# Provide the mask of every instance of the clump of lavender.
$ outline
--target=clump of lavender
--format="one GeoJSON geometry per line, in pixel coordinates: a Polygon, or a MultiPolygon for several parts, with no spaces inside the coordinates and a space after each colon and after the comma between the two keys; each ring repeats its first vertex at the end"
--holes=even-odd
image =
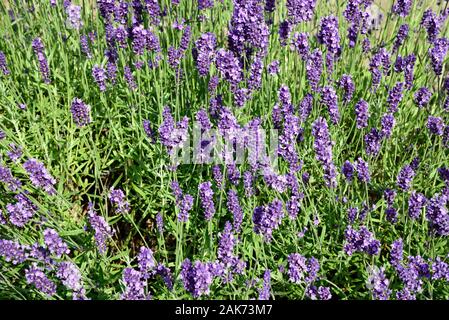
{"type": "Polygon", "coordinates": [[[148,277],[149,276],[149,272],[155,268],[156,264],[156,262],[153,255],[153,251],[150,249],[143,246],[142,246],[137,257],[138,262],[139,270],[144,277],[148,277]]]}
{"type": "Polygon", "coordinates": [[[164,227],[164,223],[163,216],[161,212],[158,212],[155,218],[156,222],[157,229],[159,234],[162,235],[163,235],[164,227]]]}
{"type": "Polygon", "coordinates": [[[421,22],[421,26],[425,28],[427,33],[427,38],[430,43],[433,43],[437,38],[441,30],[441,24],[439,19],[438,18],[437,14],[436,14],[431,10],[433,9],[429,9],[424,12],[421,22]]]}
{"type": "Polygon", "coordinates": [[[6,262],[10,262],[15,265],[22,263],[26,261],[28,257],[28,247],[17,242],[12,240],[0,239],[0,255],[4,258],[6,262]]]}
{"type": "Polygon", "coordinates": [[[217,68],[221,74],[224,79],[229,82],[232,86],[236,86],[242,79],[242,71],[238,60],[231,51],[228,51],[224,49],[219,49],[216,53],[215,63],[217,68]]]}
{"type": "Polygon", "coordinates": [[[382,139],[382,135],[381,134],[378,130],[377,128],[372,128],[369,133],[366,134],[364,138],[365,146],[365,150],[368,155],[375,156],[379,153],[380,149],[380,144],[382,139]]]}
{"type": "Polygon", "coordinates": [[[56,181],[53,177],[47,170],[43,164],[37,160],[32,158],[23,163],[23,167],[28,174],[30,180],[35,187],[44,189],[49,195],[53,195],[57,193],[54,187],[56,181]]]}
{"type": "Polygon", "coordinates": [[[92,75],[95,81],[99,87],[100,91],[102,92],[106,91],[106,81],[107,77],[106,75],[106,71],[98,65],[94,65],[93,69],[92,70],[92,75]]]}
{"type": "Polygon", "coordinates": [[[398,110],[398,106],[401,101],[403,97],[404,82],[398,82],[389,92],[387,100],[388,106],[388,112],[391,113],[396,113],[398,110]]]}
{"type": "Polygon", "coordinates": [[[440,280],[445,279],[448,283],[449,281],[449,265],[440,258],[442,257],[438,257],[433,261],[432,266],[432,279],[435,280],[440,280]]]}
{"type": "Polygon", "coordinates": [[[313,17],[316,4],[316,0],[287,0],[286,6],[287,8],[287,14],[290,21],[295,24],[302,22],[310,21],[313,17]]]}
{"type": "Polygon", "coordinates": [[[86,35],[82,35],[80,38],[80,42],[81,50],[86,56],[89,60],[90,59],[92,58],[92,54],[89,45],[88,37],[86,35]]]}
{"type": "Polygon", "coordinates": [[[268,74],[272,76],[279,74],[280,65],[279,60],[274,60],[267,66],[268,74]]]}
{"type": "Polygon", "coordinates": [[[346,160],[343,165],[341,170],[347,181],[350,182],[352,181],[354,172],[354,167],[350,161],[346,160]]]}
{"type": "Polygon", "coordinates": [[[13,192],[21,188],[22,185],[19,179],[14,178],[13,174],[9,168],[0,164],[0,182],[1,182],[5,183],[8,189],[13,192]]]}
{"type": "Polygon", "coordinates": [[[313,95],[309,93],[304,96],[299,105],[299,114],[300,120],[301,122],[305,122],[311,113],[312,112],[313,104],[313,95]]]}
{"type": "Polygon", "coordinates": [[[262,288],[259,289],[259,295],[258,300],[269,300],[270,298],[271,285],[270,283],[271,277],[271,273],[269,269],[265,270],[263,278],[263,283],[262,288]]]}
{"type": "Polygon", "coordinates": [[[185,259],[181,267],[181,278],[183,282],[185,289],[192,294],[194,298],[197,298],[204,295],[209,295],[210,291],[210,286],[213,280],[213,276],[212,274],[210,265],[208,263],[204,263],[200,261],[196,261],[193,265],[189,259],[185,259]]]}
{"type": "Polygon", "coordinates": [[[128,85],[131,90],[135,90],[137,89],[137,85],[134,79],[134,77],[131,70],[129,66],[125,66],[124,69],[124,75],[125,79],[128,84],[128,85]]]}
{"type": "Polygon", "coordinates": [[[201,35],[199,39],[195,43],[195,50],[193,51],[196,64],[198,71],[201,76],[206,76],[209,72],[210,66],[213,61],[215,55],[216,39],[215,35],[209,32],[201,35]]]}
{"type": "Polygon", "coordinates": [[[165,106],[163,113],[163,121],[161,125],[158,130],[161,143],[168,148],[169,155],[171,154],[175,148],[182,146],[187,139],[188,128],[188,124],[189,118],[185,117],[175,125],[174,120],[171,114],[169,106],[165,106]]]}
{"type": "Polygon", "coordinates": [[[434,72],[438,76],[442,74],[443,64],[444,59],[449,49],[449,39],[445,38],[438,38],[440,39],[436,39],[433,43],[433,47],[428,50],[428,54],[430,58],[432,67],[434,72]]]}
{"type": "Polygon", "coordinates": [[[70,251],[67,245],[58,234],[55,230],[48,228],[43,231],[44,241],[48,249],[52,254],[58,258],[65,254],[69,254],[71,252],[70,251]]]}
{"type": "Polygon", "coordinates": [[[192,209],[193,205],[193,200],[194,200],[192,196],[188,194],[184,194],[179,185],[175,180],[171,184],[172,193],[175,195],[176,201],[176,205],[177,205],[179,209],[178,220],[181,222],[187,222],[187,221],[189,217],[189,211],[192,209]]]}
{"type": "Polygon", "coordinates": [[[445,126],[443,118],[430,116],[428,117],[427,126],[426,124],[427,127],[431,133],[437,135],[442,136],[444,132],[444,128],[445,126]]]}
{"type": "Polygon", "coordinates": [[[418,89],[414,96],[414,100],[418,107],[421,108],[427,105],[429,102],[432,96],[432,95],[431,91],[427,88],[426,87],[422,87],[418,89]]]}
{"type": "Polygon", "coordinates": [[[56,292],[56,284],[48,278],[45,274],[43,270],[34,263],[32,266],[25,270],[25,277],[28,284],[32,284],[40,291],[45,294],[49,296],[53,296],[56,292]]]}
{"type": "Polygon", "coordinates": [[[273,202],[265,206],[256,207],[254,210],[253,217],[254,229],[255,233],[263,236],[265,241],[270,242],[272,239],[273,231],[279,227],[281,223],[284,216],[283,205],[280,200],[275,199],[273,202]]]}
{"type": "Polygon", "coordinates": [[[378,254],[380,250],[380,241],[375,239],[373,235],[365,226],[361,226],[358,231],[352,228],[352,226],[348,226],[345,232],[345,239],[344,252],[350,256],[356,252],[364,252],[368,254],[373,255],[378,254]]]}
{"type": "Polygon", "coordinates": [[[236,233],[240,232],[241,226],[243,219],[243,211],[240,205],[237,193],[233,190],[231,188],[228,192],[227,197],[227,207],[229,211],[233,214],[233,227],[236,233]]]}
{"type": "Polygon", "coordinates": [[[8,67],[5,54],[1,51],[0,52],[0,69],[5,76],[6,76],[10,74],[10,71],[8,67]]]}
{"type": "Polygon", "coordinates": [[[201,183],[200,183],[198,187],[201,204],[204,211],[205,219],[209,221],[210,220],[211,220],[215,212],[215,208],[213,200],[213,197],[214,193],[211,187],[212,183],[209,181],[201,183]]]}
{"type": "Polygon", "coordinates": [[[16,203],[12,204],[11,203],[7,204],[6,209],[9,215],[9,221],[14,225],[18,227],[23,227],[34,215],[37,211],[38,208],[31,201],[25,194],[21,193],[15,195],[16,203]]]}
{"type": "Polygon", "coordinates": [[[150,121],[146,119],[144,119],[142,123],[143,128],[145,133],[148,138],[150,138],[153,144],[156,143],[156,134],[152,128],[151,125],[150,121]]]}
{"type": "Polygon", "coordinates": [[[397,34],[395,40],[393,47],[393,52],[396,52],[399,48],[404,42],[408,36],[409,32],[409,28],[410,29],[408,24],[404,24],[400,26],[397,34]]]}
{"type": "Polygon", "coordinates": [[[315,140],[314,143],[314,148],[317,160],[323,165],[325,182],[327,186],[332,188],[336,187],[337,183],[336,176],[337,178],[337,172],[334,164],[332,160],[332,146],[333,144],[330,138],[327,122],[324,118],[320,117],[312,124],[312,134],[315,140]]]}
{"type": "Polygon", "coordinates": [[[299,283],[303,282],[307,284],[311,284],[316,280],[318,272],[320,268],[319,262],[316,258],[312,257],[308,259],[300,254],[298,253],[293,253],[288,256],[288,263],[289,267],[287,273],[291,282],[295,283],[299,283]]]}
{"type": "Polygon", "coordinates": [[[319,49],[315,49],[308,57],[306,64],[306,76],[310,86],[313,92],[318,92],[318,84],[319,84],[322,72],[323,64],[323,60],[322,53],[319,49]]]}
{"type": "Polygon", "coordinates": [[[292,38],[291,43],[291,49],[297,52],[303,60],[306,60],[309,54],[310,46],[309,47],[308,37],[308,33],[295,33],[292,38]]]}
{"type": "Polygon", "coordinates": [[[374,267],[376,268],[371,268],[369,277],[368,278],[367,286],[370,290],[372,294],[374,300],[388,300],[392,292],[389,288],[389,281],[386,277],[384,272],[385,268],[380,268],[374,267]]]}
{"type": "Polygon", "coordinates": [[[81,6],[70,4],[65,8],[67,16],[67,23],[68,27],[73,29],[78,30],[83,26],[83,23],[81,19],[81,6]]]}
{"type": "Polygon", "coordinates": [[[100,253],[100,254],[104,254],[107,248],[106,243],[109,238],[114,234],[113,230],[102,216],[97,215],[94,210],[92,203],[89,203],[88,214],[88,219],[91,226],[95,233],[95,239],[96,245],[100,253]]]}
{"type": "MultiPolygon", "coordinates": [[[[13,143],[12,143],[8,145],[10,149],[7,153],[7,155],[12,162],[17,163],[20,158],[22,157],[23,153],[23,148],[20,146],[18,146],[13,143]]],[[[1,172],[0,175],[0,181],[2,180],[1,176],[1,172]]]]}
{"type": "Polygon", "coordinates": [[[351,101],[353,94],[355,90],[355,85],[351,76],[352,75],[349,75],[343,74],[340,80],[339,81],[339,85],[343,90],[344,94],[343,99],[344,103],[348,103],[351,101]]]}
{"type": "Polygon", "coordinates": [[[321,96],[321,103],[327,106],[331,121],[335,126],[340,120],[340,113],[338,107],[338,101],[336,93],[334,89],[330,86],[326,86],[322,89],[321,96]]]}
{"type": "Polygon", "coordinates": [[[128,213],[130,209],[130,206],[128,201],[126,201],[126,198],[124,193],[123,190],[119,189],[115,189],[112,187],[109,193],[109,199],[114,206],[116,207],[115,209],[117,213],[128,213]]]}
{"type": "Polygon", "coordinates": [[[449,235],[449,217],[448,210],[446,207],[447,198],[445,195],[435,194],[428,202],[426,208],[426,217],[429,222],[430,227],[434,233],[440,236],[445,236],[449,235]]]}
{"type": "Polygon", "coordinates": [[[125,268],[123,272],[122,280],[125,286],[125,289],[121,296],[121,299],[126,300],[143,300],[149,298],[149,294],[147,297],[145,294],[145,282],[142,278],[142,273],[132,268],[125,268]]]}
{"type": "Polygon", "coordinates": [[[361,99],[355,106],[355,110],[357,126],[358,129],[366,128],[368,125],[369,113],[368,108],[369,108],[368,104],[365,100],[361,99]]]}
{"type": "Polygon", "coordinates": [[[35,38],[32,43],[32,47],[37,57],[39,64],[40,71],[44,82],[48,84],[51,82],[50,77],[50,70],[48,64],[47,58],[46,58],[44,50],[44,46],[41,39],[39,38],[35,38]]]}
{"type": "Polygon", "coordinates": [[[312,300],[330,300],[332,297],[332,295],[329,287],[325,287],[321,286],[317,287],[313,285],[311,285],[306,288],[306,295],[312,300]]]}
{"type": "Polygon", "coordinates": [[[355,163],[355,165],[357,172],[358,177],[360,181],[367,183],[369,182],[371,178],[370,174],[369,167],[368,163],[363,160],[363,159],[359,157],[355,163]]]}
{"type": "Polygon", "coordinates": [[[393,114],[389,113],[386,113],[382,116],[381,121],[381,133],[382,137],[386,138],[390,138],[392,134],[393,129],[395,124],[395,119],[393,114]]]}
{"type": "Polygon", "coordinates": [[[407,191],[410,189],[412,181],[416,173],[415,172],[411,167],[410,165],[405,165],[400,171],[397,177],[397,181],[396,183],[399,188],[403,191],[407,191]]]}
{"type": "Polygon", "coordinates": [[[73,292],[73,300],[86,300],[84,286],[83,286],[81,273],[78,267],[74,263],[70,262],[62,262],[57,265],[57,270],[56,275],[62,282],[67,288],[73,292]]]}
{"type": "Polygon", "coordinates": [[[339,27],[338,20],[335,16],[331,15],[321,19],[320,24],[320,29],[317,36],[319,43],[326,45],[328,51],[337,56],[339,55],[341,50],[340,44],[339,27]]]}
{"type": "Polygon", "coordinates": [[[422,210],[427,202],[427,198],[422,194],[415,191],[412,191],[408,201],[408,213],[410,218],[414,219],[418,219],[420,215],[422,210]]]}
{"type": "Polygon", "coordinates": [[[396,1],[392,7],[392,11],[393,13],[402,17],[406,17],[410,12],[412,7],[412,0],[396,0],[396,1]]]}
{"type": "Polygon", "coordinates": [[[71,105],[71,111],[73,119],[73,120],[78,127],[82,127],[88,124],[92,121],[90,117],[90,106],[85,104],[82,100],[78,98],[74,98],[71,105]]]}

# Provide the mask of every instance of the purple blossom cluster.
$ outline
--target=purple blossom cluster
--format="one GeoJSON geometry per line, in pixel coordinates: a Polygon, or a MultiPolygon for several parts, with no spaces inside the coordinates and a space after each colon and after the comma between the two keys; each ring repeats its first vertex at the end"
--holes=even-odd
{"type": "Polygon", "coordinates": [[[284,216],[283,204],[280,200],[276,199],[267,205],[254,208],[253,218],[254,228],[255,233],[262,235],[266,242],[271,242],[273,235],[273,231],[277,229],[280,225],[284,216]]]}
{"type": "Polygon", "coordinates": [[[54,187],[56,183],[56,179],[50,174],[42,163],[35,159],[32,158],[23,163],[23,167],[28,174],[30,180],[35,187],[44,189],[49,195],[53,195],[57,193],[54,187]]]}
{"type": "Polygon", "coordinates": [[[380,251],[380,241],[375,239],[373,234],[365,226],[361,226],[358,231],[351,226],[348,226],[344,233],[345,239],[344,252],[350,256],[357,252],[363,252],[372,255],[377,255],[380,251]]]}

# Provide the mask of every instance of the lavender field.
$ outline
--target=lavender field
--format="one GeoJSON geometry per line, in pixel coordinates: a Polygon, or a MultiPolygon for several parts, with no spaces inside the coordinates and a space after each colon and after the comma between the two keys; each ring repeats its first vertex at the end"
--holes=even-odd
{"type": "Polygon", "coordinates": [[[206,299],[253,300],[289,299],[294,300],[434,300],[449,299],[449,6],[448,0],[97,0],[1,0],[0,5],[0,299],[150,300],[206,299]]]}

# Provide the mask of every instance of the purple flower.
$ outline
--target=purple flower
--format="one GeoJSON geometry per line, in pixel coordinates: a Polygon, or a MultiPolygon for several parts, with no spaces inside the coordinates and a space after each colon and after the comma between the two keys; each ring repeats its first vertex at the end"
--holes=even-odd
{"type": "Polygon", "coordinates": [[[410,165],[405,165],[400,171],[397,177],[397,186],[403,191],[408,191],[411,186],[412,181],[416,173],[415,172],[411,167],[410,165]]]}
{"type": "Polygon", "coordinates": [[[232,184],[237,185],[239,184],[240,176],[240,172],[237,167],[234,163],[232,163],[227,165],[227,176],[229,180],[232,184]]]}
{"type": "Polygon", "coordinates": [[[273,230],[277,229],[280,225],[282,221],[284,214],[282,202],[276,199],[273,202],[265,206],[256,207],[254,210],[253,216],[254,230],[256,234],[263,235],[265,241],[269,242],[272,240],[272,236],[273,230]]]}
{"type": "Polygon", "coordinates": [[[368,278],[367,286],[371,291],[374,300],[388,300],[392,292],[389,288],[389,281],[386,277],[384,273],[384,268],[378,268],[376,267],[371,269],[370,275],[368,278]]]}
{"type": "Polygon", "coordinates": [[[347,181],[352,181],[354,172],[354,167],[351,163],[350,161],[346,160],[343,165],[341,170],[347,181]]]}
{"type": "Polygon", "coordinates": [[[387,100],[388,105],[388,112],[391,113],[396,113],[398,110],[398,106],[402,99],[403,97],[404,82],[398,82],[389,92],[387,100]]]}
{"type": "Polygon", "coordinates": [[[74,98],[72,102],[71,109],[71,111],[74,123],[79,127],[82,127],[88,124],[92,121],[90,117],[90,106],[85,104],[82,100],[78,98],[74,98]]]}
{"type": "Polygon", "coordinates": [[[358,231],[352,228],[352,226],[348,226],[344,233],[345,239],[344,252],[350,256],[356,252],[364,252],[368,254],[373,255],[378,254],[380,250],[380,242],[374,238],[373,234],[364,226],[360,227],[358,231]]]}
{"type": "Polygon", "coordinates": [[[321,286],[317,287],[313,285],[311,285],[306,288],[306,295],[312,300],[330,300],[332,297],[332,295],[329,287],[325,287],[321,286]]]}
{"type": "Polygon", "coordinates": [[[47,60],[44,50],[44,46],[40,38],[35,38],[32,43],[32,47],[37,57],[39,64],[40,71],[44,82],[48,84],[51,82],[50,77],[50,71],[47,60]]]}
{"type": "Polygon", "coordinates": [[[0,69],[3,73],[6,76],[10,74],[10,70],[9,69],[6,61],[6,57],[4,53],[1,50],[0,53],[0,69]]]}
{"type": "Polygon", "coordinates": [[[396,0],[392,8],[392,11],[393,13],[402,17],[406,17],[410,12],[412,7],[412,0],[396,0]]]}
{"type": "Polygon", "coordinates": [[[376,156],[379,153],[380,149],[380,144],[382,139],[382,135],[381,134],[378,130],[377,128],[372,128],[369,133],[366,134],[364,138],[365,146],[365,150],[368,155],[376,156]]]}
{"type": "Polygon", "coordinates": [[[368,104],[365,100],[361,99],[355,106],[356,120],[358,129],[366,128],[368,125],[369,113],[368,108],[369,108],[368,104]]]}
{"type": "Polygon", "coordinates": [[[313,92],[318,92],[318,84],[319,84],[322,72],[323,64],[322,52],[318,49],[315,49],[309,56],[306,63],[306,77],[313,92]]]}
{"type": "Polygon", "coordinates": [[[56,276],[61,280],[64,286],[73,292],[73,300],[86,300],[85,294],[85,290],[82,281],[82,276],[80,271],[78,267],[74,263],[70,262],[62,262],[57,264],[57,269],[56,276]]]}
{"type": "Polygon", "coordinates": [[[69,254],[71,252],[70,251],[67,245],[58,234],[55,230],[48,228],[43,231],[44,241],[49,251],[58,258],[65,254],[69,254]]]}
{"type": "Polygon", "coordinates": [[[0,239],[0,255],[4,258],[6,262],[10,262],[15,265],[25,262],[28,257],[28,252],[27,254],[28,247],[12,240],[0,239]]]}
{"type": "Polygon", "coordinates": [[[441,236],[445,236],[449,235],[449,218],[448,209],[446,208],[447,196],[443,195],[436,194],[428,201],[426,209],[426,217],[429,222],[430,227],[437,235],[441,236]]]}
{"type": "Polygon", "coordinates": [[[204,211],[205,219],[207,220],[211,220],[215,212],[215,209],[213,199],[213,191],[211,187],[211,183],[212,182],[208,181],[206,182],[200,183],[198,187],[202,207],[204,211]]]}
{"type": "Polygon", "coordinates": [[[143,281],[142,273],[132,268],[125,268],[123,271],[122,279],[125,286],[125,289],[121,296],[121,299],[126,300],[143,300],[149,297],[145,295],[145,281],[143,281]]]}
{"type": "Polygon", "coordinates": [[[287,44],[287,40],[290,34],[292,28],[292,24],[287,20],[282,22],[281,22],[279,26],[279,32],[278,30],[280,42],[281,46],[285,46],[287,44]]]}
{"type": "Polygon", "coordinates": [[[86,35],[82,35],[80,38],[80,42],[81,50],[86,56],[89,60],[90,59],[92,58],[92,54],[89,45],[88,38],[86,35]]]}
{"type": "Polygon", "coordinates": [[[441,24],[439,19],[437,15],[431,10],[433,9],[429,9],[424,12],[421,22],[421,26],[425,28],[427,33],[427,38],[430,43],[433,43],[437,38],[441,30],[441,24]]]}
{"type": "Polygon", "coordinates": [[[168,148],[169,154],[171,154],[175,148],[181,147],[187,139],[188,128],[188,124],[189,118],[185,117],[175,125],[174,120],[171,114],[169,106],[165,106],[163,113],[163,121],[161,125],[158,130],[161,143],[168,148]]]}
{"type": "Polygon", "coordinates": [[[358,215],[358,208],[356,208],[350,207],[352,208],[348,208],[347,212],[348,220],[352,225],[355,222],[358,215]]]}
{"type": "Polygon", "coordinates": [[[336,177],[337,173],[335,166],[332,160],[332,143],[329,132],[327,122],[324,118],[320,117],[312,124],[312,134],[315,139],[314,144],[314,148],[317,160],[323,165],[325,182],[327,186],[332,188],[336,187],[337,183],[336,177]]]}
{"type": "Polygon", "coordinates": [[[249,171],[245,171],[243,174],[243,182],[245,190],[245,195],[248,197],[252,196],[254,194],[254,190],[253,183],[254,179],[253,174],[249,171]]]}
{"type": "Polygon", "coordinates": [[[233,52],[223,49],[219,49],[216,53],[215,63],[218,70],[221,73],[222,77],[232,85],[235,86],[242,80],[242,71],[238,59],[234,56],[233,52]]]}
{"type": "Polygon", "coordinates": [[[368,183],[370,180],[371,179],[369,169],[368,163],[363,160],[363,159],[359,157],[355,163],[355,165],[357,172],[358,177],[360,181],[368,183]]]}
{"type": "Polygon", "coordinates": [[[143,246],[140,249],[138,257],[137,256],[139,269],[142,275],[148,275],[149,272],[155,268],[156,264],[156,262],[153,255],[153,251],[150,249],[143,246]]]}
{"type": "Polygon", "coordinates": [[[410,196],[408,202],[408,213],[411,219],[418,219],[422,210],[427,202],[427,198],[422,194],[415,191],[413,191],[410,196]]]}
{"type": "Polygon", "coordinates": [[[25,277],[28,284],[32,284],[40,291],[45,294],[49,296],[53,296],[56,292],[56,284],[47,277],[41,268],[39,268],[35,262],[32,266],[25,270],[25,277]]]}
{"type": "Polygon", "coordinates": [[[303,256],[298,253],[293,253],[288,256],[288,262],[289,266],[288,271],[289,280],[294,283],[301,283],[303,280],[304,282],[305,274],[307,271],[307,259],[303,256]]]}
{"type": "Polygon", "coordinates": [[[340,120],[340,115],[338,107],[338,102],[336,93],[334,89],[330,86],[324,86],[321,93],[321,99],[322,97],[321,103],[327,106],[331,121],[335,126],[340,120]]]}
{"type": "Polygon", "coordinates": [[[23,167],[28,174],[30,179],[32,183],[35,187],[44,189],[49,195],[53,195],[57,193],[54,187],[56,181],[50,173],[46,169],[42,163],[35,159],[31,158],[24,163],[23,167]]]}
{"type": "Polygon", "coordinates": [[[317,36],[319,43],[326,45],[328,51],[332,53],[337,56],[340,54],[341,49],[340,45],[340,41],[338,20],[335,16],[331,15],[321,19],[320,24],[320,29],[317,36]]]}
{"type": "Polygon", "coordinates": [[[124,192],[120,189],[115,189],[112,187],[109,194],[109,198],[112,204],[116,207],[115,209],[116,213],[128,213],[130,209],[129,203],[126,199],[124,192]]]}
{"type": "Polygon", "coordinates": [[[163,234],[164,226],[163,216],[161,212],[158,212],[155,219],[156,221],[157,228],[160,235],[162,235],[163,234]]]}
{"type": "Polygon", "coordinates": [[[104,69],[97,65],[95,65],[92,70],[92,75],[95,81],[98,85],[101,92],[107,91],[106,90],[106,80],[107,78],[106,73],[104,69]]]}
{"type": "Polygon", "coordinates": [[[384,192],[384,197],[387,204],[387,206],[393,206],[395,198],[396,198],[397,194],[396,190],[392,189],[386,189],[384,192]]]}
{"type": "Polygon", "coordinates": [[[309,93],[307,93],[302,100],[299,105],[299,114],[300,120],[301,122],[305,122],[311,113],[313,106],[313,95],[309,93]]]}
{"type": "Polygon", "coordinates": [[[106,243],[108,238],[112,237],[113,233],[114,233],[112,229],[103,217],[96,214],[93,207],[93,203],[89,203],[88,212],[88,219],[91,226],[95,233],[95,241],[100,254],[104,254],[107,248],[106,243]]]}
{"type": "Polygon", "coordinates": [[[403,241],[401,238],[396,240],[392,243],[392,245],[390,253],[390,261],[391,265],[395,267],[396,270],[400,269],[403,258],[403,241]]]}
{"type": "Polygon", "coordinates": [[[78,6],[71,4],[65,8],[68,17],[67,18],[67,23],[69,27],[73,29],[78,30],[83,26],[83,23],[81,19],[81,6],[78,6]]]}
{"type": "MultiPolygon", "coordinates": [[[[9,144],[10,151],[7,152],[7,155],[12,162],[17,163],[20,158],[22,157],[23,152],[23,148],[14,144],[15,143],[10,143],[12,144],[9,144]]],[[[0,174],[0,181],[3,180],[1,176],[1,171],[0,174]]]]}
{"type": "Polygon", "coordinates": [[[429,102],[432,96],[432,95],[431,91],[427,88],[425,87],[423,87],[418,89],[414,96],[414,100],[418,107],[421,108],[427,105],[429,102]]]}
{"type": "Polygon", "coordinates": [[[449,266],[446,262],[442,261],[441,257],[438,257],[433,261],[432,266],[432,279],[435,280],[445,279],[448,283],[449,281],[449,266]]]}
{"type": "Polygon", "coordinates": [[[183,282],[185,289],[192,294],[194,298],[198,298],[203,295],[209,295],[210,291],[210,286],[213,280],[213,275],[212,275],[210,266],[208,263],[204,263],[200,261],[196,261],[193,265],[189,259],[185,259],[181,267],[181,278],[183,282]]]}
{"type": "Polygon", "coordinates": [[[156,134],[152,128],[151,125],[150,121],[146,119],[144,119],[142,125],[143,123],[143,128],[145,133],[148,138],[150,138],[153,144],[156,143],[156,134]]]}
{"type": "Polygon", "coordinates": [[[339,81],[339,86],[343,89],[344,93],[344,95],[343,99],[344,103],[348,103],[351,101],[353,94],[355,90],[355,86],[351,76],[349,75],[343,74],[340,80],[339,81]]]}
{"type": "Polygon", "coordinates": [[[271,273],[269,269],[265,270],[263,278],[263,284],[261,289],[259,289],[259,295],[258,300],[269,300],[270,298],[271,285],[270,283],[271,277],[271,273]]]}
{"type": "Polygon", "coordinates": [[[409,33],[409,29],[410,29],[408,24],[404,24],[400,26],[397,34],[395,40],[393,48],[393,52],[396,52],[399,48],[404,42],[406,38],[407,38],[409,33]]]}
{"type": "Polygon", "coordinates": [[[445,126],[444,122],[442,118],[438,117],[429,116],[428,119],[427,123],[427,127],[432,134],[439,135],[439,136],[443,135],[445,126]]]}
{"type": "Polygon", "coordinates": [[[227,266],[232,266],[237,258],[233,253],[235,244],[236,244],[236,240],[232,232],[232,227],[231,222],[227,221],[224,228],[223,232],[219,233],[218,249],[217,254],[218,260],[227,266]]]}
{"type": "Polygon", "coordinates": [[[381,133],[382,137],[387,138],[391,137],[392,131],[394,127],[395,123],[395,119],[393,114],[389,113],[386,113],[382,116],[381,121],[381,133]]]}
{"type": "Polygon", "coordinates": [[[269,75],[277,75],[279,72],[279,60],[273,60],[267,67],[267,68],[269,75]]]}
{"type": "Polygon", "coordinates": [[[222,185],[223,174],[222,173],[221,169],[219,165],[215,165],[212,169],[212,172],[214,180],[216,184],[217,188],[221,189],[222,185]]]}
{"type": "Polygon", "coordinates": [[[124,75],[125,79],[127,82],[131,90],[136,90],[137,88],[137,84],[136,84],[131,70],[129,66],[125,66],[124,69],[124,75]]]}
{"type": "Polygon", "coordinates": [[[214,1],[212,0],[198,0],[198,10],[204,10],[210,8],[212,8],[214,5],[214,1]]]}
{"type": "Polygon", "coordinates": [[[20,194],[15,195],[15,199],[17,200],[15,204],[10,204],[10,203],[6,205],[6,209],[9,215],[9,221],[14,225],[18,227],[23,227],[34,215],[38,208],[22,193],[18,193],[20,194]]]}
{"type": "Polygon", "coordinates": [[[430,57],[432,67],[436,75],[440,75],[442,74],[443,64],[444,59],[448,51],[449,47],[449,39],[445,38],[438,38],[440,39],[436,39],[433,43],[433,47],[428,50],[429,57],[430,57]]]}
{"type": "Polygon", "coordinates": [[[151,23],[155,25],[159,25],[160,23],[161,11],[159,5],[158,0],[145,0],[145,4],[148,12],[150,16],[151,22],[151,23]]]}
{"type": "Polygon", "coordinates": [[[309,52],[308,33],[295,33],[292,38],[291,42],[291,46],[292,50],[295,50],[300,55],[303,60],[306,60],[309,54],[309,52]]]}
{"type": "Polygon", "coordinates": [[[302,22],[310,21],[313,17],[316,4],[316,0],[287,0],[286,4],[287,10],[287,14],[290,21],[295,24],[302,22]]]}
{"type": "Polygon", "coordinates": [[[241,225],[243,218],[243,211],[239,203],[238,195],[237,194],[234,190],[230,189],[228,192],[227,197],[227,207],[229,211],[233,214],[233,227],[236,233],[240,232],[241,225]]]}
{"type": "Polygon", "coordinates": [[[263,60],[260,57],[256,56],[253,61],[250,68],[250,76],[247,83],[248,85],[248,89],[253,91],[259,89],[260,89],[262,81],[263,64],[263,60]]]}
{"type": "Polygon", "coordinates": [[[195,53],[194,57],[198,71],[201,76],[206,76],[209,72],[210,66],[213,61],[215,55],[216,39],[215,35],[209,32],[201,35],[199,39],[195,43],[195,53]]]}

